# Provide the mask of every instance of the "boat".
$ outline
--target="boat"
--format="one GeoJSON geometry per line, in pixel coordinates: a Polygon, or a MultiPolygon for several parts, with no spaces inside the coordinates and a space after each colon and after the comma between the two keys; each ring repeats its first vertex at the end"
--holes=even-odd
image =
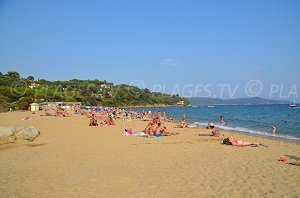
{"type": "Polygon", "coordinates": [[[294,103],[290,105],[289,104],[289,108],[299,108],[295,103],[295,97],[294,99],[294,103]]]}
{"type": "Polygon", "coordinates": [[[209,108],[214,108],[214,106],[212,105],[208,105],[209,108]]]}

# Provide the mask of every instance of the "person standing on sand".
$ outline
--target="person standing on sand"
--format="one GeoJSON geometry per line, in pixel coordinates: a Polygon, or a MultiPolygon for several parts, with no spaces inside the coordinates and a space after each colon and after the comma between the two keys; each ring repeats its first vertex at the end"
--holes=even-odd
{"type": "Polygon", "coordinates": [[[163,113],[163,118],[166,122],[167,116],[167,115],[165,111],[163,113]]]}
{"type": "Polygon", "coordinates": [[[276,133],[277,127],[275,125],[271,124],[272,132],[274,136],[276,133]]]}

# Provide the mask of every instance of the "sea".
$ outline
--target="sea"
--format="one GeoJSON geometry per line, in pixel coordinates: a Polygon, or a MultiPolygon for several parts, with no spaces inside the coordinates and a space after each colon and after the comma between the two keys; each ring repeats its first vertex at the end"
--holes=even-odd
{"type": "Polygon", "coordinates": [[[133,110],[137,112],[144,111],[149,111],[153,112],[155,111],[166,112],[168,117],[173,117],[174,121],[180,121],[185,113],[187,121],[196,125],[207,126],[208,121],[212,121],[215,125],[216,128],[222,129],[234,132],[257,135],[294,141],[300,143],[300,108],[290,108],[285,104],[271,104],[269,105],[214,105],[213,107],[205,106],[187,106],[165,107],[133,108],[133,110]],[[277,131],[275,135],[272,132],[271,123],[277,127],[277,131]],[[221,123],[219,120],[220,116],[224,116],[225,123],[221,123]]]}

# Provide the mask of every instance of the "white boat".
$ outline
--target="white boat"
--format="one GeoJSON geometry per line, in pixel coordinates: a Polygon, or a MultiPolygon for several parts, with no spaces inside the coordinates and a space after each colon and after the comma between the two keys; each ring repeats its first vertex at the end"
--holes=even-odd
{"type": "Polygon", "coordinates": [[[289,108],[299,108],[295,103],[295,97],[294,99],[294,103],[290,105],[289,104],[289,108]]]}
{"type": "Polygon", "coordinates": [[[212,105],[208,105],[209,108],[214,108],[214,106],[212,105]]]}

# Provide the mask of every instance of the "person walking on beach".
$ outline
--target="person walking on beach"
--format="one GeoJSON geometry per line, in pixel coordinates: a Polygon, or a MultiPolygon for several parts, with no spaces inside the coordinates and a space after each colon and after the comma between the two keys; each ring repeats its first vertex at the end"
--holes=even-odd
{"type": "Polygon", "coordinates": [[[271,124],[272,132],[274,136],[276,133],[277,127],[275,125],[271,124]]]}

